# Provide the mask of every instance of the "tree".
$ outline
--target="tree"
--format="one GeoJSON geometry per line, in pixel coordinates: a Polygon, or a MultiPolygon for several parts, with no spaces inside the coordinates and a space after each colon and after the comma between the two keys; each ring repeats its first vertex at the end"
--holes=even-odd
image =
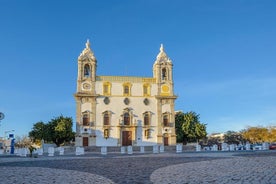
{"type": "Polygon", "coordinates": [[[36,148],[33,144],[32,140],[28,137],[27,136],[23,136],[21,137],[17,136],[15,140],[16,140],[15,145],[16,147],[23,148],[28,148],[30,152],[30,155],[28,156],[32,157],[33,155],[34,150],[36,150],[36,148]]]}
{"type": "Polygon", "coordinates": [[[206,124],[201,123],[199,120],[199,114],[195,114],[197,113],[191,111],[191,112],[186,113],[180,112],[176,113],[176,117],[175,120],[176,124],[177,142],[183,142],[183,143],[199,141],[199,139],[205,138],[207,134],[206,129],[206,124]]]}
{"type": "Polygon", "coordinates": [[[268,142],[270,142],[271,143],[276,142],[276,126],[272,126],[270,127],[269,127],[268,142]]]}
{"type": "Polygon", "coordinates": [[[32,131],[29,132],[29,137],[30,137],[35,141],[39,141],[43,139],[46,140],[46,136],[47,132],[46,133],[47,126],[48,125],[44,124],[45,123],[41,121],[36,123],[33,126],[32,131]]]}
{"type": "Polygon", "coordinates": [[[20,137],[18,135],[15,139],[15,147],[22,148],[29,147],[33,144],[32,141],[28,136],[25,135],[20,137]]]}
{"type": "Polygon", "coordinates": [[[41,141],[42,139],[47,142],[52,142],[59,146],[64,143],[67,142],[71,141],[74,137],[75,135],[73,131],[72,132],[73,121],[72,123],[72,118],[67,117],[63,117],[61,114],[61,116],[54,118],[46,124],[42,122],[35,123],[33,127],[32,131],[29,132],[29,136],[35,141],[39,140],[41,141]]]}
{"type": "Polygon", "coordinates": [[[57,146],[61,146],[59,145],[62,144],[62,143],[71,141],[74,137],[75,136],[73,132],[72,131],[73,122],[72,124],[72,118],[70,118],[61,116],[56,118],[55,118],[50,121],[49,124],[51,128],[52,133],[53,132],[52,136],[52,140],[57,146]]]}
{"type": "Polygon", "coordinates": [[[246,129],[242,131],[242,134],[245,139],[251,143],[256,143],[269,142],[269,129],[264,127],[258,126],[260,127],[249,127],[246,129]]]}
{"type": "Polygon", "coordinates": [[[227,131],[224,136],[224,142],[230,144],[237,144],[245,142],[241,133],[233,131],[227,131]]]}
{"type": "Polygon", "coordinates": [[[177,112],[175,116],[175,126],[177,137],[177,142],[183,142],[184,138],[184,133],[182,129],[183,121],[184,117],[184,113],[180,112],[177,112]]]}

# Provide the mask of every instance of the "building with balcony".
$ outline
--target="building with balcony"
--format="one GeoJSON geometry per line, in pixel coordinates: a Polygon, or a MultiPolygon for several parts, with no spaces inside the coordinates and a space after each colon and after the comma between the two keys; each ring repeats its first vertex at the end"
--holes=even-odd
{"type": "Polygon", "coordinates": [[[112,76],[97,76],[97,61],[92,50],[91,50],[89,41],[87,41],[86,46],[78,58],[77,92],[74,95],[76,102],[76,146],[126,146],[130,145],[137,146],[146,146],[158,144],[169,145],[176,145],[175,124],[175,113],[174,109],[176,97],[174,93],[173,76],[173,66],[172,62],[164,51],[163,45],[161,45],[160,50],[153,65],[153,77],[112,76]]]}

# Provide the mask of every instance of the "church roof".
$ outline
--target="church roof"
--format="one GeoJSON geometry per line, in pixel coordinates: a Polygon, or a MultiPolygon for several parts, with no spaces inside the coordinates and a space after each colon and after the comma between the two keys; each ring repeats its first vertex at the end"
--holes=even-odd
{"type": "Polygon", "coordinates": [[[86,43],[86,48],[83,50],[78,58],[78,60],[85,60],[87,59],[92,60],[96,60],[96,59],[93,52],[90,47],[90,43],[88,39],[86,43]]]}
{"type": "Polygon", "coordinates": [[[171,64],[171,61],[169,57],[167,55],[164,50],[163,44],[161,44],[160,49],[160,51],[156,58],[155,64],[159,62],[170,62],[171,64]]]}

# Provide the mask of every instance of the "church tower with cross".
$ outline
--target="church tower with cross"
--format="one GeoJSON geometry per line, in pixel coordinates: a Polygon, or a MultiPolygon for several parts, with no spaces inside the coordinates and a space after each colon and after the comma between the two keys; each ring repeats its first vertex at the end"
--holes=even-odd
{"type": "Polygon", "coordinates": [[[174,93],[173,78],[173,66],[172,62],[165,52],[162,43],[159,52],[153,65],[153,77],[114,76],[107,75],[101,76],[97,76],[97,60],[93,52],[90,47],[90,42],[87,41],[86,46],[78,58],[77,90],[75,94],[76,106],[76,146],[150,146],[158,144],[169,145],[176,145],[175,122],[175,113],[174,108],[176,97],[174,93]]]}

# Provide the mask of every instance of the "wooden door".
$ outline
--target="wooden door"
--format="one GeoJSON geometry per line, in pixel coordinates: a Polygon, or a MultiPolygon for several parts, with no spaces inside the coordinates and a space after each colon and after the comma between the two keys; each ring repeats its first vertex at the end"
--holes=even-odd
{"type": "Polygon", "coordinates": [[[164,137],[163,141],[164,139],[164,146],[168,146],[169,145],[168,142],[168,137],[164,137]]]}
{"type": "Polygon", "coordinates": [[[88,137],[83,137],[83,146],[88,146],[88,137]]]}
{"type": "Polygon", "coordinates": [[[132,132],[130,131],[123,131],[122,134],[122,146],[127,146],[132,145],[132,132]]]}

